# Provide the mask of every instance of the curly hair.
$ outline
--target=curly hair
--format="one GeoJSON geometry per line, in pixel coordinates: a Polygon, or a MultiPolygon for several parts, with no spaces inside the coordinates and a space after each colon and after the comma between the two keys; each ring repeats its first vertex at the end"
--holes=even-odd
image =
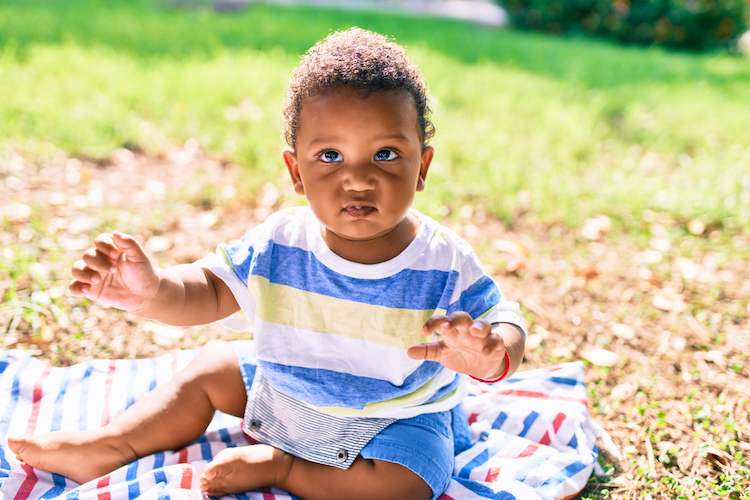
{"type": "Polygon", "coordinates": [[[434,127],[428,116],[431,111],[427,99],[427,86],[417,67],[401,46],[382,35],[356,27],[345,31],[334,32],[310,48],[293,72],[286,91],[283,114],[285,140],[291,148],[296,147],[296,138],[298,131],[301,106],[304,99],[333,91],[344,86],[368,93],[377,91],[403,89],[414,98],[424,145],[434,134],[434,127]]]}

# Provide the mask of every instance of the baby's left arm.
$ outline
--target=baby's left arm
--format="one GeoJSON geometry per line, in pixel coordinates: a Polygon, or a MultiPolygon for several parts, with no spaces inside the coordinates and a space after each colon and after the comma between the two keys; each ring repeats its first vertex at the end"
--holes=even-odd
{"type": "Polygon", "coordinates": [[[474,321],[467,312],[455,312],[448,316],[434,316],[427,321],[422,330],[423,335],[431,335],[434,331],[442,337],[440,341],[410,347],[406,353],[412,358],[438,362],[449,369],[486,381],[492,381],[512,375],[517,369],[522,361],[525,345],[525,335],[515,326],[508,323],[497,323],[493,325],[482,319],[474,321]]]}

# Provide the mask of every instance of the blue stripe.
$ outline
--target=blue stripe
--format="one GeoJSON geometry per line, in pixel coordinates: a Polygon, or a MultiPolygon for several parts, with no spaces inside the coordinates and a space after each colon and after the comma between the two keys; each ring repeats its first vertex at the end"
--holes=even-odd
{"type": "Polygon", "coordinates": [[[58,474],[53,474],[53,481],[55,486],[50,489],[46,492],[40,497],[41,499],[56,498],[64,492],[66,484],[66,479],[62,476],[58,474]]]}
{"type": "Polygon", "coordinates": [[[344,300],[393,308],[418,310],[446,308],[450,300],[458,275],[457,271],[425,270],[405,269],[391,276],[379,279],[369,279],[355,278],[335,272],[320,262],[312,252],[299,248],[270,242],[260,251],[256,252],[248,248],[254,236],[223,247],[237,275],[246,286],[249,275],[263,277],[272,283],[344,300]]]}
{"type": "MultiPolygon", "coordinates": [[[[9,477],[10,467],[9,463],[7,461],[4,457],[5,455],[5,451],[4,447],[0,444],[0,478],[9,477]]],[[[0,486],[2,485],[2,481],[0,481],[0,486]]]]}
{"type": "Polygon", "coordinates": [[[9,364],[8,361],[4,360],[3,360],[1,361],[0,362],[0,374],[2,374],[4,372],[8,365],[9,364]]]}
{"type": "Polygon", "coordinates": [[[557,377],[549,377],[549,381],[550,380],[558,384],[574,386],[578,385],[585,386],[585,382],[578,380],[569,378],[557,377]]]}
{"type": "Polygon", "coordinates": [[[497,429],[501,429],[502,426],[506,420],[507,420],[508,416],[506,413],[501,411],[498,416],[495,420],[492,425],[492,428],[497,429]]]}
{"type": "Polygon", "coordinates": [[[88,403],[89,378],[93,370],[93,362],[86,362],[86,370],[81,381],[81,394],[80,409],[78,425],[78,430],[83,431],[87,430],[87,417],[89,412],[87,407],[88,403]]]}
{"type": "Polygon", "coordinates": [[[54,432],[60,430],[64,407],[64,399],[69,382],[71,368],[62,368],[62,377],[60,382],[59,391],[55,399],[53,414],[50,432],[54,432]]]}
{"type": "Polygon", "coordinates": [[[126,473],[126,481],[129,482],[128,487],[128,496],[129,500],[133,500],[137,499],[140,495],[140,488],[139,483],[137,480],[137,474],[138,466],[140,461],[137,460],[129,465],[128,465],[126,473]]]}
{"type": "Polygon", "coordinates": [[[495,492],[490,488],[470,479],[465,479],[461,477],[453,477],[452,479],[458,482],[467,489],[484,498],[494,500],[516,500],[517,497],[506,491],[495,492]]]}
{"type": "Polygon", "coordinates": [[[578,445],[578,443],[577,439],[575,435],[573,435],[572,439],[571,439],[567,445],[567,446],[577,449],[578,445]]]}
{"type": "Polygon", "coordinates": [[[170,500],[170,496],[166,489],[166,478],[162,481],[157,483],[156,485],[158,500],[170,500]]]}
{"type": "Polygon", "coordinates": [[[495,455],[511,441],[516,436],[506,433],[502,433],[502,438],[499,442],[497,441],[488,444],[487,448],[475,457],[460,470],[459,477],[468,478],[471,472],[477,467],[482,465],[488,461],[491,457],[495,455]]]}
{"type": "Polygon", "coordinates": [[[79,488],[76,488],[72,490],[66,495],[66,500],[78,500],[79,496],[79,488]]]}
{"type": "MultiPolygon", "coordinates": [[[[361,410],[366,404],[388,400],[415,391],[431,380],[442,368],[440,364],[433,362],[423,362],[404,382],[401,386],[396,386],[385,380],[363,377],[322,369],[312,369],[259,361],[265,376],[275,387],[289,395],[309,404],[320,407],[331,406],[361,410]]],[[[438,393],[441,397],[449,392],[442,388],[438,393]]]]}
{"type": "MultiPolygon", "coordinates": [[[[524,457],[524,461],[530,459],[526,465],[515,472],[513,479],[523,482],[527,479],[530,474],[534,473],[538,474],[539,469],[543,463],[548,461],[559,454],[555,451],[551,451],[549,452],[538,452],[530,457],[524,457]]],[[[553,468],[557,470],[557,467],[553,468]]]]}
{"type": "Polygon", "coordinates": [[[157,358],[153,358],[151,361],[152,367],[152,375],[148,391],[150,392],[154,390],[156,388],[157,384],[158,365],[157,358]]]}
{"type": "Polygon", "coordinates": [[[135,383],[137,375],[137,369],[138,363],[134,362],[131,362],[131,368],[126,395],[126,400],[125,407],[126,409],[133,405],[135,401],[134,391],[135,389],[135,383]]]}
{"type": "MultiPolygon", "coordinates": [[[[28,368],[28,366],[33,358],[31,356],[27,356],[21,363],[21,365],[14,376],[11,388],[10,400],[0,421],[0,436],[7,436],[9,426],[17,405],[18,404],[21,373],[28,368]]],[[[5,454],[0,452],[0,469],[10,471],[10,464],[5,458],[5,454]]]]}
{"type": "Polygon", "coordinates": [[[524,427],[522,431],[517,435],[520,437],[525,437],[531,427],[536,420],[539,416],[539,413],[532,411],[526,418],[524,421],[524,427]]]}
{"type": "Polygon", "coordinates": [[[545,490],[554,488],[560,484],[568,480],[573,476],[588,467],[581,461],[576,461],[559,471],[554,475],[548,478],[543,484],[539,486],[539,489],[545,490]]]}
{"type": "MultiPolygon", "coordinates": [[[[33,357],[27,356],[21,363],[21,365],[14,376],[11,388],[10,400],[0,421],[0,436],[6,436],[9,428],[12,417],[18,403],[20,388],[20,381],[22,372],[27,369],[33,357]]],[[[3,466],[8,463],[3,458],[2,461],[3,466]]]]}
{"type": "Polygon", "coordinates": [[[483,314],[498,305],[502,299],[500,292],[493,280],[486,275],[484,275],[461,293],[458,300],[447,307],[448,314],[458,311],[464,311],[474,318],[483,314]]]}
{"type": "Polygon", "coordinates": [[[162,483],[166,484],[166,475],[163,469],[165,459],[165,455],[162,451],[154,454],[154,460],[153,471],[156,484],[162,483]]]}

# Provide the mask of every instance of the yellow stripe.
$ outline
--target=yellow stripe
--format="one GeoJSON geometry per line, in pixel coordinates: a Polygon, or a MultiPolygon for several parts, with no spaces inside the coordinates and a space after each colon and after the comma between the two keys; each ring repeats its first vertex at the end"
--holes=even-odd
{"type": "Polygon", "coordinates": [[[270,283],[265,277],[249,276],[248,285],[253,295],[258,301],[256,312],[257,317],[267,322],[310,331],[337,335],[348,338],[361,340],[381,345],[404,349],[432,340],[421,334],[421,330],[427,320],[435,314],[445,314],[445,310],[418,310],[398,309],[349,301],[309,292],[282,285],[270,283]]]}

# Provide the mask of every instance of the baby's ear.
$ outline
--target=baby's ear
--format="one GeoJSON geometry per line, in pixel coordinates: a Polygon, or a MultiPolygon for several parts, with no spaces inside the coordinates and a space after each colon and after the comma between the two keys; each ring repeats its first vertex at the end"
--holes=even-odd
{"type": "Polygon", "coordinates": [[[430,145],[425,145],[422,152],[420,164],[420,172],[419,177],[417,182],[416,191],[419,192],[424,190],[427,173],[434,155],[434,147],[430,145]]]}
{"type": "Polygon", "coordinates": [[[299,172],[299,167],[296,154],[296,152],[291,148],[286,147],[282,153],[283,159],[293,184],[295,191],[298,195],[304,196],[305,194],[304,187],[299,172]]]}

